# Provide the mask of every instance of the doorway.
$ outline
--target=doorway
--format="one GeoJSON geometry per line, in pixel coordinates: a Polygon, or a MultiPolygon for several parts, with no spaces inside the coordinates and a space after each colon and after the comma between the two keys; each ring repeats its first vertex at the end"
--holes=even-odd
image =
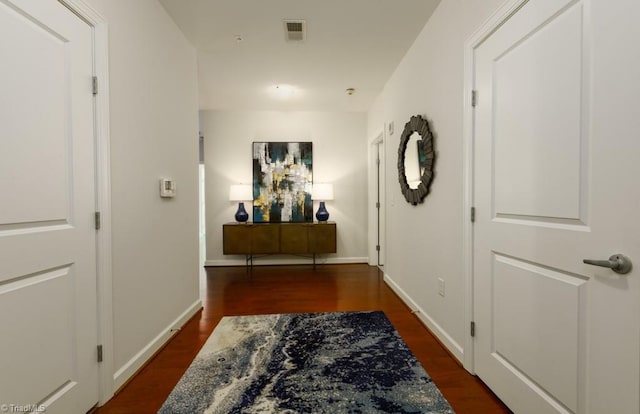
{"type": "Polygon", "coordinates": [[[205,267],[206,257],[206,220],[205,197],[205,184],[204,141],[204,136],[200,132],[199,139],[199,189],[199,271],[200,295],[201,300],[204,300],[204,296],[206,289],[206,271],[205,267]]]}
{"type": "Polygon", "coordinates": [[[370,214],[370,235],[369,264],[380,267],[384,266],[385,243],[385,181],[384,142],[383,131],[372,142],[370,146],[370,193],[369,202],[370,206],[369,210],[370,214]]]}

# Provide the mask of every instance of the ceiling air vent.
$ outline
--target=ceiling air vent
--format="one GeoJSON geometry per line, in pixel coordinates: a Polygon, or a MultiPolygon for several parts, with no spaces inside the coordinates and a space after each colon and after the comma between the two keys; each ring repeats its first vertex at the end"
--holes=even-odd
{"type": "Polygon", "coordinates": [[[306,22],[303,20],[284,20],[286,40],[289,41],[304,41],[306,38],[306,22]]]}

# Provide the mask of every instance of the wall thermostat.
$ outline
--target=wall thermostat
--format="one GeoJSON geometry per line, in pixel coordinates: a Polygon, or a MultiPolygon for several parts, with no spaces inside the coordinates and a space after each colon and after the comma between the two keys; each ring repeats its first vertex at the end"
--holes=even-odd
{"type": "Polygon", "coordinates": [[[174,181],[170,179],[160,179],[160,196],[164,198],[170,198],[175,197],[176,191],[176,186],[174,181]]]}

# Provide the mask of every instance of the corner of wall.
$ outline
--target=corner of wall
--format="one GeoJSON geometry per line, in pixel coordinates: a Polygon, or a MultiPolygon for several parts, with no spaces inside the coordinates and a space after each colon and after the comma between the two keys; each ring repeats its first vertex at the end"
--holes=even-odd
{"type": "Polygon", "coordinates": [[[456,341],[422,308],[387,274],[385,272],[383,279],[387,284],[416,315],[419,319],[438,339],[450,352],[462,365],[464,358],[464,348],[456,341]]]}
{"type": "Polygon", "coordinates": [[[184,312],[168,325],[154,338],[148,343],[128,361],[113,374],[114,389],[118,390],[124,386],[176,333],[202,308],[201,300],[197,300],[187,308],[184,312]]]}

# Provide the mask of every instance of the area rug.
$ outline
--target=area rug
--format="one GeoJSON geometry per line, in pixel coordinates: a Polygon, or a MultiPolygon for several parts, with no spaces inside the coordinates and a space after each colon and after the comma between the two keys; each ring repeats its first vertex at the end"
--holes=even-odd
{"type": "Polygon", "coordinates": [[[288,314],[224,317],[161,408],[158,413],[423,413],[453,413],[452,409],[382,311],[303,314],[288,314]]]}

